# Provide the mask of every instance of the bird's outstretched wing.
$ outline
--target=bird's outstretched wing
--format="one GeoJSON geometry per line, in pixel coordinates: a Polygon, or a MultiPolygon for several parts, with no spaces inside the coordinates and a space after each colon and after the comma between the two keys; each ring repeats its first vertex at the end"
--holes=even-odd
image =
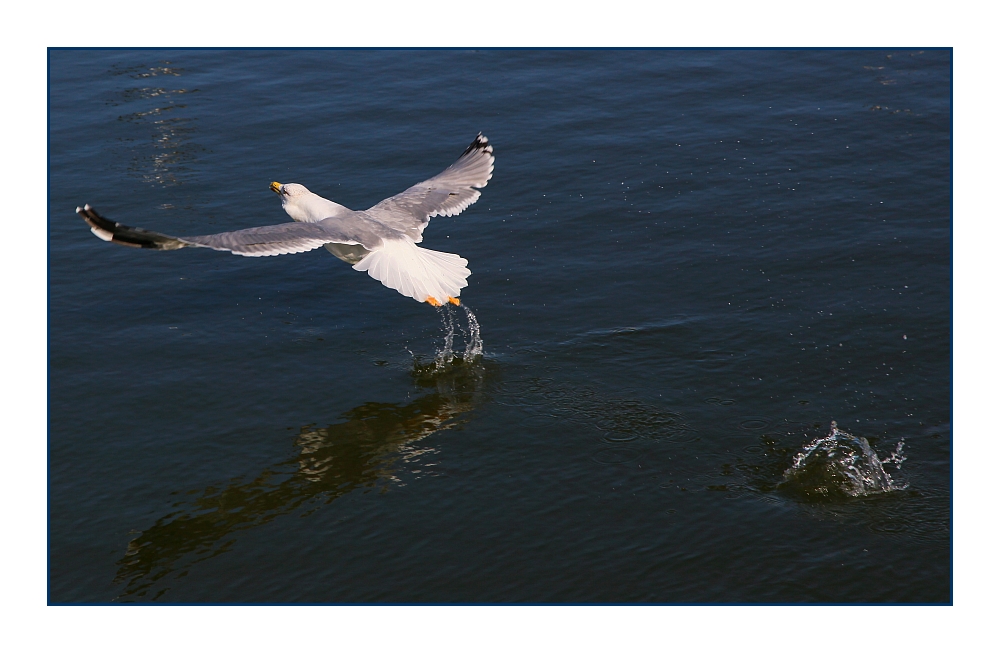
{"type": "Polygon", "coordinates": [[[379,203],[365,212],[380,222],[407,235],[415,242],[422,241],[422,233],[432,216],[453,216],[463,211],[480,197],[480,192],[476,189],[485,187],[492,176],[494,165],[493,147],[483,135],[479,134],[458,160],[441,173],[379,203]]]}
{"type": "Polygon", "coordinates": [[[103,240],[133,247],[168,250],[190,247],[205,247],[249,257],[271,256],[309,251],[330,243],[361,245],[369,249],[380,246],[383,227],[358,214],[342,218],[324,220],[316,223],[293,222],[208,235],[175,237],[125,225],[100,216],[89,204],[81,208],[77,208],[77,212],[90,226],[93,233],[103,240]]]}

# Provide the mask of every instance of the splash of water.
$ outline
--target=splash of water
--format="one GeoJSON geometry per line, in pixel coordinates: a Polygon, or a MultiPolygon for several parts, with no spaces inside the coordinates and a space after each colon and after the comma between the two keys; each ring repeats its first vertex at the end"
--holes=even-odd
{"type": "Polygon", "coordinates": [[[467,344],[463,356],[463,361],[470,362],[476,360],[483,355],[483,342],[480,333],[480,327],[477,319],[467,305],[462,305],[467,318],[468,332],[467,344]]]}
{"type": "Polygon", "coordinates": [[[832,422],[830,433],[811,442],[795,455],[792,465],[785,472],[781,487],[814,499],[829,499],[839,497],[857,497],[886,493],[907,488],[908,484],[898,484],[885,469],[884,465],[893,464],[898,471],[906,458],[903,454],[903,439],[899,442],[890,456],[881,460],[864,437],[857,437],[838,428],[836,422],[832,422]]]}
{"type": "Polygon", "coordinates": [[[453,345],[455,334],[455,325],[454,314],[450,306],[446,305],[439,311],[441,319],[444,336],[443,346],[436,352],[435,361],[439,367],[451,363],[455,356],[453,349],[453,345]]]}
{"type": "Polygon", "coordinates": [[[459,310],[447,304],[439,309],[443,338],[442,345],[436,350],[434,360],[428,363],[423,363],[415,355],[414,370],[418,376],[432,376],[462,368],[470,368],[478,365],[484,353],[484,346],[477,318],[467,305],[462,304],[459,310]]]}

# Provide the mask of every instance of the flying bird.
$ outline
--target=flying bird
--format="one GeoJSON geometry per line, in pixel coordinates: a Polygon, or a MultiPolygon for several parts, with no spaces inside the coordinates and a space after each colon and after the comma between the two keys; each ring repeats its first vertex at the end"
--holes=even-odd
{"type": "Polygon", "coordinates": [[[300,253],[323,247],[335,256],[405,296],[437,307],[449,302],[457,305],[461,289],[468,285],[468,261],[455,254],[436,251],[416,246],[432,216],[455,216],[477,201],[492,175],[494,167],[493,147],[481,132],[455,163],[439,174],[381,202],[366,210],[354,211],[311,192],[302,184],[273,182],[269,188],[280,196],[284,210],[294,222],[207,235],[175,237],[121,224],[100,216],[89,204],[76,210],[96,236],[106,241],[133,247],[168,250],[190,247],[204,247],[250,257],[300,253]]]}

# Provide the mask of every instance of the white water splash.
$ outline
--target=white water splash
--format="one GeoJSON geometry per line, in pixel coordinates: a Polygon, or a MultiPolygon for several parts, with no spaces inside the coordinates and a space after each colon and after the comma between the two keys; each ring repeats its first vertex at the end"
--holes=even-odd
{"type": "Polygon", "coordinates": [[[468,335],[467,342],[463,357],[464,362],[470,362],[483,355],[483,342],[480,333],[480,327],[477,319],[467,305],[462,305],[466,315],[468,326],[468,335]]]}
{"type": "Polygon", "coordinates": [[[830,433],[809,443],[795,456],[791,467],[784,472],[783,486],[813,497],[821,498],[838,496],[857,497],[890,492],[907,488],[908,484],[899,485],[883,467],[887,464],[893,464],[898,471],[906,459],[903,455],[903,439],[898,443],[894,452],[884,459],[880,459],[865,437],[857,437],[837,428],[836,422],[832,422],[830,433]]]}
{"type": "Polygon", "coordinates": [[[473,364],[481,358],[484,352],[484,345],[480,333],[480,326],[474,314],[467,305],[461,304],[462,313],[456,314],[457,310],[450,305],[446,305],[439,310],[441,317],[443,336],[442,347],[435,353],[434,366],[438,372],[450,366],[464,364],[473,364]],[[464,348],[460,345],[456,347],[455,342],[456,334],[464,341],[464,348]]]}

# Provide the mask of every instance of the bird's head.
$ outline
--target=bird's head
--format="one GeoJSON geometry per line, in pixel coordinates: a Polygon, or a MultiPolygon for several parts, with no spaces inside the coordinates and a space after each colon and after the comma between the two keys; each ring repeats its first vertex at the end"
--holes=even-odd
{"type": "Polygon", "coordinates": [[[311,195],[311,192],[303,185],[295,183],[282,184],[275,181],[270,184],[270,189],[281,197],[283,204],[297,197],[311,195]]]}

